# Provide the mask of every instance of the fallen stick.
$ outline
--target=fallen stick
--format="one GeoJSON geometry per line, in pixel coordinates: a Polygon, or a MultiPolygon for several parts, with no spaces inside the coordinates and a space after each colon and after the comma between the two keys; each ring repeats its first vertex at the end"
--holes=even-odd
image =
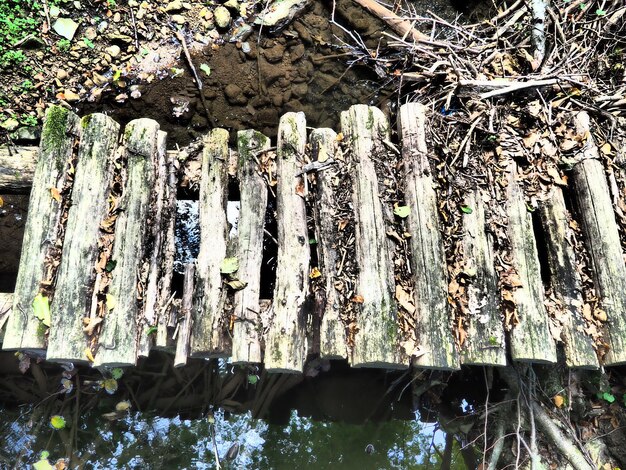
{"type": "Polygon", "coordinates": [[[554,85],[558,83],[558,79],[548,79],[544,80],[535,80],[524,82],[519,82],[503,88],[480,94],[479,97],[482,99],[492,98],[493,97],[510,93],[516,91],[528,88],[540,87],[545,86],[554,85]]]}
{"type": "Polygon", "coordinates": [[[414,29],[412,23],[399,17],[389,9],[373,0],[353,0],[358,4],[377,17],[386,23],[397,33],[403,37],[411,36],[415,42],[429,42],[430,38],[426,35],[414,29]]]}

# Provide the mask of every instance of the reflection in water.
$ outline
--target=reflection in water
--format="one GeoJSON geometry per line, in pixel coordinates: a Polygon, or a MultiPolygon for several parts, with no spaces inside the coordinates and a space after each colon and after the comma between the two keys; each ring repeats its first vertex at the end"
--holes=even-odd
{"type": "MultiPolygon", "coordinates": [[[[369,469],[416,469],[439,468],[443,443],[443,434],[432,426],[413,420],[353,425],[341,423],[318,422],[298,416],[294,410],[286,426],[273,425],[261,420],[252,419],[251,414],[233,415],[219,411],[211,418],[188,420],[150,416],[146,414],[132,413],[111,422],[94,411],[77,418],[78,429],[73,432],[70,427],[57,432],[45,423],[31,421],[38,411],[23,407],[21,415],[4,409],[0,413],[0,422],[6,423],[0,429],[0,468],[24,468],[39,460],[41,451],[49,451],[49,460],[52,464],[70,448],[83,468],[96,469],[128,468],[133,469],[217,469],[216,455],[224,469],[283,469],[306,468],[325,469],[346,468],[369,469]]],[[[452,468],[463,468],[460,457],[455,453],[452,468]]]]}

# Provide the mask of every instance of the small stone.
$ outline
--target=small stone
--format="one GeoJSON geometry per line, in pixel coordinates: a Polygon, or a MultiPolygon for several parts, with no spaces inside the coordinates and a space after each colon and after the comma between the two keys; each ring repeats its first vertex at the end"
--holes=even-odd
{"type": "Polygon", "coordinates": [[[107,21],[103,21],[99,23],[97,27],[98,32],[103,33],[108,27],[108,23],[107,21]]]}
{"type": "Polygon", "coordinates": [[[41,135],[41,129],[38,127],[20,127],[17,131],[11,134],[11,138],[16,141],[27,143],[31,143],[35,142],[39,140],[41,135]]]}
{"type": "Polygon", "coordinates": [[[116,12],[113,17],[113,22],[115,22],[117,23],[121,21],[121,14],[118,12],[116,12]]]}
{"type": "Polygon", "coordinates": [[[0,127],[10,132],[13,131],[19,127],[19,122],[16,120],[12,118],[8,118],[0,124],[0,127]]]}
{"type": "Polygon", "coordinates": [[[92,27],[89,27],[85,29],[85,33],[84,34],[87,39],[92,40],[96,39],[97,35],[97,33],[96,28],[92,27]]]}
{"type": "Polygon", "coordinates": [[[230,23],[231,19],[231,15],[229,11],[226,7],[222,6],[218,6],[214,11],[214,15],[216,26],[223,29],[228,27],[230,23]]]}
{"type": "Polygon", "coordinates": [[[56,74],[56,78],[60,80],[63,80],[68,77],[69,73],[62,69],[59,69],[56,74]]]}
{"type": "Polygon", "coordinates": [[[184,16],[182,15],[176,14],[171,16],[172,21],[176,23],[181,25],[185,24],[186,20],[184,16]]]}
{"type": "Polygon", "coordinates": [[[80,100],[80,96],[74,92],[70,90],[66,90],[64,93],[65,100],[68,102],[75,102],[80,100]]]}
{"type": "Polygon", "coordinates": [[[188,10],[192,9],[192,4],[188,2],[183,2],[182,4],[183,8],[188,10]]]}
{"type": "Polygon", "coordinates": [[[112,57],[118,57],[121,52],[121,51],[120,47],[116,45],[112,45],[112,46],[106,48],[105,51],[112,57]]]}
{"type": "Polygon", "coordinates": [[[58,18],[53,25],[53,29],[56,33],[65,38],[69,40],[72,40],[79,25],[76,22],[69,18],[58,18]]]}
{"type": "Polygon", "coordinates": [[[307,95],[308,91],[308,85],[305,83],[301,83],[294,85],[292,88],[293,95],[294,95],[299,98],[303,98],[307,95]]]}
{"type": "Polygon", "coordinates": [[[234,84],[229,84],[224,88],[224,93],[229,103],[233,105],[243,105],[247,103],[247,99],[244,94],[241,88],[234,84]]]}
{"type": "Polygon", "coordinates": [[[101,86],[105,85],[109,81],[106,77],[95,72],[93,74],[93,82],[94,82],[96,86],[101,86]]]}
{"type": "Polygon", "coordinates": [[[284,53],[285,47],[281,44],[276,44],[272,47],[264,50],[263,54],[268,62],[272,63],[276,63],[282,60],[284,53]]]}
{"type": "Polygon", "coordinates": [[[228,8],[235,10],[239,10],[239,4],[237,0],[227,0],[223,5],[228,8]]]}
{"type": "Polygon", "coordinates": [[[167,12],[177,12],[182,10],[183,9],[183,5],[181,0],[175,0],[170,2],[166,5],[165,10],[167,12]]]}
{"type": "Polygon", "coordinates": [[[249,43],[247,42],[243,42],[241,45],[241,49],[245,54],[249,54],[251,52],[251,48],[249,43]]]}

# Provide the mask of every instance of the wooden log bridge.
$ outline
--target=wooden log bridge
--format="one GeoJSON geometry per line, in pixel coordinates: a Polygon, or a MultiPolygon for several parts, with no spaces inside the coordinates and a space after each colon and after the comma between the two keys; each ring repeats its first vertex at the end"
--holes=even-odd
{"type": "Polygon", "coordinates": [[[102,113],[80,118],[61,107],[48,109],[39,149],[23,149],[13,158],[1,151],[0,192],[32,187],[18,279],[13,294],[0,294],[0,325],[3,349],[26,351],[57,362],[90,363],[97,367],[131,366],[156,347],[174,352],[176,366],[184,365],[189,357],[231,357],[234,364],[262,364],[270,372],[300,373],[311,358],[347,359],[352,367],[458,369],[462,364],[504,366],[510,361],[553,363],[562,355],[568,367],[593,368],[626,363],[626,274],[618,229],[605,176],[584,112],[576,118],[579,134],[586,137],[585,149],[570,178],[577,211],[568,210],[561,187],[555,185],[533,214],[528,210],[515,162],[505,163],[502,184],[508,222],[504,228],[510,244],[506,266],[515,282],[503,283],[488,222],[488,197],[479,186],[466,195],[459,249],[465,275],[463,333],[451,293],[454,283],[444,250],[444,225],[425,134],[426,108],[413,102],[400,108],[398,133],[400,150],[391,142],[389,122],[379,109],[357,104],[341,115],[341,133],[319,128],[308,134],[303,113],[287,113],[281,119],[275,148],[267,137],[253,130],[238,132],[236,148],[229,148],[229,132],[214,128],[204,137],[199,195],[200,252],[195,262],[186,266],[183,289],[172,291],[178,160],[174,152],[166,151],[166,136],[154,120],[136,119],[123,128],[102,113]],[[603,323],[600,343],[589,327],[571,226],[576,217],[587,252],[603,323]],[[227,203],[238,200],[240,210],[235,229],[227,218],[227,203]],[[263,269],[269,250],[276,259],[274,271],[263,269]],[[275,221],[276,230],[269,230],[268,220],[275,221]]]}

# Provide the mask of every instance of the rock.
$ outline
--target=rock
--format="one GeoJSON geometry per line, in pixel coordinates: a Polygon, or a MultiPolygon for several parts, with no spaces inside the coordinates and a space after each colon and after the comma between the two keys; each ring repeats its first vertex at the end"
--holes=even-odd
{"type": "Polygon", "coordinates": [[[18,128],[19,127],[19,123],[16,119],[12,118],[8,118],[0,124],[0,128],[1,127],[7,131],[11,132],[18,128]]]}
{"type": "Polygon", "coordinates": [[[64,93],[65,100],[70,103],[75,102],[80,100],[80,96],[74,92],[70,90],[66,90],[64,93]]]}
{"type": "Polygon", "coordinates": [[[69,40],[72,40],[79,25],[79,24],[69,18],[58,18],[53,25],[53,29],[56,33],[65,38],[69,40]]]}
{"type": "Polygon", "coordinates": [[[60,80],[63,80],[68,77],[69,73],[62,69],[58,69],[56,74],[56,78],[60,80]]]}
{"type": "Polygon", "coordinates": [[[185,24],[186,20],[186,19],[183,15],[177,14],[171,16],[172,21],[176,23],[177,24],[181,25],[185,24]]]}
{"type": "Polygon", "coordinates": [[[120,47],[116,45],[113,45],[105,49],[105,51],[112,57],[118,57],[121,52],[121,51],[120,47]]]}
{"type": "Polygon", "coordinates": [[[310,0],[278,0],[273,2],[265,12],[258,15],[254,22],[255,24],[270,27],[271,31],[275,32],[279,31],[287,25],[296,15],[307,7],[310,0]]]}
{"type": "Polygon", "coordinates": [[[251,47],[249,43],[247,42],[243,42],[241,45],[241,49],[245,54],[249,54],[251,51],[251,47]]]}
{"type": "Polygon", "coordinates": [[[285,49],[282,44],[277,43],[272,47],[263,51],[263,54],[268,62],[272,63],[276,63],[282,60],[284,53],[285,49]]]}
{"type": "Polygon", "coordinates": [[[165,10],[165,11],[169,13],[174,12],[178,12],[182,10],[183,9],[183,5],[181,0],[173,0],[166,5],[165,10]]]}
{"type": "Polygon", "coordinates": [[[253,33],[253,27],[246,23],[243,23],[235,28],[232,32],[231,37],[229,41],[235,43],[246,41],[249,36],[253,33]]]}
{"type": "Polygon", "coordinates": [[[108,23],[107,21],[103,21],[99,23],[97,27],[98,32],[103,33],[108,27],[108,23]]]}
{"type": "Polygon", "coordinates": [[[305,50],[305,48],[303,44],[299,44],[292,48],[290,53],[291,59],[294,62],[300,59],[304,56],[305,50]]]}
{"type": "Polygon", "coordinates": [[[223,5],[228,8],[233,10],[238,11],[239,9],[239,4],[237,0],[227,0],[223,5]]]}
{"type": "Polygon", "coordinates": [[[229,103],[233,105],[243,105],[247,103],[247,99],[240,87],[234,84],[229,84],[224,88],[224,93],[229,103]]]}
{"type": "Polygon", "coordinates": [[[93,74],[93,82],[94,82],[96,86],[102,86],[108,83],[109,82],[108,78],[95,72],[93,74]]]}
{"type": "Polygon", "coordinates": [[[305,83],[301,83],[294,85],[292,88],[293,95],[297,97],[298,98],[302,98],[306,96],[308,92],[308,85],[305,83]]]}
{"type": "Polygon", "coordinates": [[[17,131],[11,134],[11,138],[16,141],[27,143],[33,143],[39,141],[41,134],[41,129],[38,127],[20,127],[17,131]]]}
{"type": "Polygon", "coordinates": [[[228,27],[230,23],[231,19],[231,15],[229,11],[226,7],[222,6],[218,6],[214,11],[214,18],[216,26],[223,29],[228,27]]]}
{"type": "Polygon", "coordinates": [[[84,35],[87,39],[92,40],[96,39],[97,35],[97,33],[96,28],[92,27],[89,27],[85,29],[85,31],[84,35]]]}

